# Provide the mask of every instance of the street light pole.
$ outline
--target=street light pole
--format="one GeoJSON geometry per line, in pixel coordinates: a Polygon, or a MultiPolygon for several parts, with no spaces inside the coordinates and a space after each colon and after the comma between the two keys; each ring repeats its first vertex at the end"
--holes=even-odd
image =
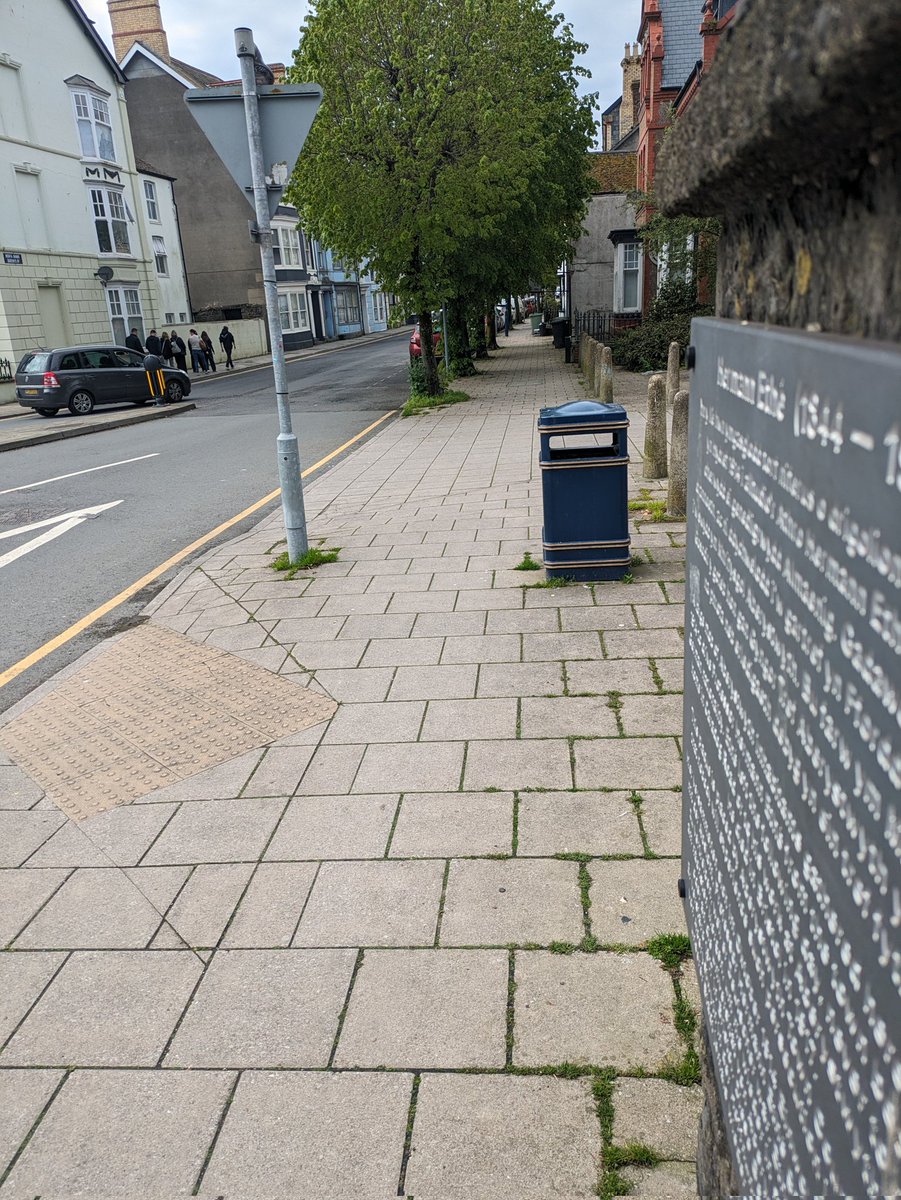
{"type": "Polygon", "coordinates": [[[257,52],[252,30],[238,27],[235,31],[235,46],[241,69],[242,89],[252,173],[253,190],[262,268],[263,283],[272,351],[273,368],[279,424],[277,443],[278,467],[287,540],[289,562],[295,563],[308,551],[308,544],[298,444],[292,429],[283,341],[280,319],[264,161],[256,77],[257,52]]]}

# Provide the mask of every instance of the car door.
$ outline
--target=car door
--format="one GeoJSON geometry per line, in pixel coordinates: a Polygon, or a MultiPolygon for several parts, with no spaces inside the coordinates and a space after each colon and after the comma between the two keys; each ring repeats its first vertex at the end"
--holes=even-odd
{"type": "Polygon", "coordinates": [[[116,363],[113,347],[92,347],[81,350],[81,356],[86,366],[85,385],[92,394],[97,404],[113,403],[120,399],[116,376],[116,363]]]}
{"type": "Polygon", "coordinates": [[[137,402],[151,398],[145,370],[143,363],[144,356],[126,348],[116,348],[113,352],[117,366],[116,373],[120,396],[123,401],[137,402]]]}

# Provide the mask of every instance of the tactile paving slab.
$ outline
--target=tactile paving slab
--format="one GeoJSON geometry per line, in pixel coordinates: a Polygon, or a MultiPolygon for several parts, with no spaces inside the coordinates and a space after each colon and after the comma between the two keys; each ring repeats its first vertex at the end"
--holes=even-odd
{"type": "Polygon", "coordinates": [[[0,731],[0,747],[45,790],[49,798],[74,820],[103,812],[332,717],[337,703],[225,651],[198,643],[151,622],[125,633],[0,731]]]}

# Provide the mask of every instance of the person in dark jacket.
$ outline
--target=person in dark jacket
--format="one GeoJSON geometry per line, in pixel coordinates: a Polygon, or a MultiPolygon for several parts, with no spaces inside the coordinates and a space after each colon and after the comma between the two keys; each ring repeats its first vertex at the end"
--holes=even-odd
{"type": "Polygon", "coordinates": [[[219,335],[219,341],[226,358],[226,369],[234,369],[234,364],[232,360],[232,353],[236,345],[235,338],[226,325],[224,326],[219,335]]]}
{"type": "Polygon", "coordinates": [[[172,351],[177,369],[187,372],[187,350],[186,343],[174,329],[171,336],[172,351]]]}
{"type": "Polygon", "coordinates": [[[155,329],[151,329],[145,343],[147,354],[155,355],[162,358],[161,351],[162,347],[160,339],[155,329]]]}
{"type": "Polygon", "coordinates": [[[129,348],[143,355],[144,348],[136,329],[132,328],[129,335],[125,338],[125,345],[129,348]]]}
{"type": "Polygon", "coordinates": [[[207,363],[210,369],[215,373],[217,369],[214,353],[214,345],[208,333],[204,330],[200,335],[207,363]]]}
{"type": "Polygon", "coordinates": [[[167,367],[174,367],[173,344],[167,331],[163,331],[161,338],[161,355],[167,367]]]}

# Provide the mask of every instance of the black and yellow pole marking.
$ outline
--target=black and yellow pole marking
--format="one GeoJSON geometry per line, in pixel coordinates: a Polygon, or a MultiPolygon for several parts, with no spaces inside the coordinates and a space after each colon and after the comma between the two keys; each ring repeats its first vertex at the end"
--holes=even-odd
{"type": "Polygon", "coordinates": [[[155,394],[153,378],[149,370],[145,372],[148,383],[149,390],[151,398],[155,398],[155,394]]]}
{"type": "Polygon", "coordinates": [[[159,395],[163,396],[165,392],[165,382],[162,368],[158,369],[156,373],[159,387],[159,395]]]}

